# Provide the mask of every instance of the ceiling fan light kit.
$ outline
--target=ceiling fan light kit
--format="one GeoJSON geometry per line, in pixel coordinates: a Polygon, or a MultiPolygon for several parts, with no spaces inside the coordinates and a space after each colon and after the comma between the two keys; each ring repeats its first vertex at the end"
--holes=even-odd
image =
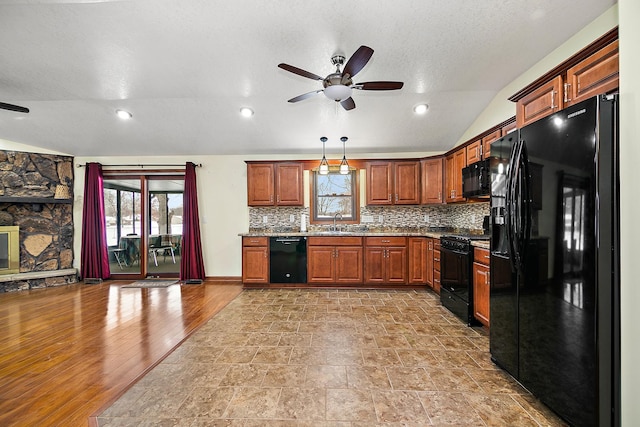
{"type": "Polygon", "coordinates": [[[304,77],[315,80],[321,80],[323,83],[323,89],[310,92],[297,96],[288,100],[288,102],[293,103],[301,101],[321,92],[328,98],[340,103],[343,108],[348,111],[355,108],[355,102],[351,96],[353,89],[360,90],[371,90],[375,91],[388,90],[397,90],[403,88],[403,82],[381,81],[354,83],[352,79],[368,62],[373,54],[373,49],[364,45],[359,47],[356,51],[346,63],[343,70],[341,72],[340,68],[344,63],[345,57],[341,55],[334,55],[331,59],[332,64],[336,66],[336,71],[323,78],[315,74],[288,64],[280,63],[278,67],[285,70],[304,77]]]}

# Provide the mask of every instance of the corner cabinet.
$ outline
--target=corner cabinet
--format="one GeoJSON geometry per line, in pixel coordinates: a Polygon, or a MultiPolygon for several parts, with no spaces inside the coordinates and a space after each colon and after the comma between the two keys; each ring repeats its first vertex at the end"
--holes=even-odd
{"type": "Polygon", "coordinates": [[[268,237],[242,237],[242,282],[249,284],[267,284],[269,281],[269,258],[268,237]]]}
{"type": "Polygon", "coordinates": [[[362,237],[309,237],[307,241],[307,284],[363,284],[363,256],[362,237]]]}
{"type": "Polygon", "coordinates": [[[247,164],[247,184],[248,206],[303,206],[303,164],[298,162],[252,162],[247,164]]]}
{"type": "Polygon", "coordinates": [[[366,163],[366,201],[367,205],[416,205],[420,204],[420,160],[408,160],[406,161],[372,161],[366,163]]]}
{"type": "Polygon", "coordinates": [[[364,272],[366,284],[407,284],[407,237],[365,237],[365,246],[364,272]]]}

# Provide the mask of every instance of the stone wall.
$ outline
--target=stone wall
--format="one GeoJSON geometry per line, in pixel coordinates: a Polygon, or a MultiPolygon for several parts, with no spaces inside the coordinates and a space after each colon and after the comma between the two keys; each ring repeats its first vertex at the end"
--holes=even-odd
{"type": "MultiPolygon", "coordinates": [[[[0,151],[0,225],[16,225],[20,227],[20,273],[28,273],[43,272],[43,276],[58,271],[72,268],[73,260],[73,161],[73,157],[8,151],[0,151]],[[59,185],[64,185],[68,191],[65,195],[67,203],[42,203],[43,198],[53,200],[59,185]],[[1,197],[21,198],[20,202],[4,202],[1,197]]],[[[77,274],[70,274],[57,277],[47,277],[22,279],[19,275],[12,275],[16,280],[0,281],[0,292],[28,289],[60,285],[77,282],[77,274]]]]}

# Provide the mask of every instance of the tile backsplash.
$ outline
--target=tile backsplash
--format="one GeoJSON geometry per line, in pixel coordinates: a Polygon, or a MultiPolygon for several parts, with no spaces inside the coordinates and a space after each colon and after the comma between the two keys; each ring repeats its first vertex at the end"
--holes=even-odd
{"type": "MultiPolygon", "coordinates": [[[[342,225],[343,230],[368,228],[414,228],[443,227],[459,229],[482,230],[484,216],[489,215],[489,202],[484,202],[463,204],[424,206],[366,206],[360,208],[360,224],[346,224],[342,225]],[[361,222],[365,217],[372,217],[374,222],[361,222]]],[[[326,228],[326,225],[309,224],[309,208],[303,207],[249,207],[249,229],[256,229],[276,231],[282,230],[289,231],[299,231],[302,213],[306,216],[307,229],[311,230],[326,228]]]]}

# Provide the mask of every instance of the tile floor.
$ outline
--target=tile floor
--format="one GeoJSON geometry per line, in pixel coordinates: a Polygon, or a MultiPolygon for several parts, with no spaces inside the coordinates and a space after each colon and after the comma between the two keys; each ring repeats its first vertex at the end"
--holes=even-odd
{"type": "Polygon", "coordinates": [[[560,426],[565,424],[490,361],[488,336],[483,329],[467,327],[439,304],[439,297],[430,291],[278,290],[246,290],[98,417],[100,426],[332,426],[435,426],[454,425],[477,426],[560,426]]]}

